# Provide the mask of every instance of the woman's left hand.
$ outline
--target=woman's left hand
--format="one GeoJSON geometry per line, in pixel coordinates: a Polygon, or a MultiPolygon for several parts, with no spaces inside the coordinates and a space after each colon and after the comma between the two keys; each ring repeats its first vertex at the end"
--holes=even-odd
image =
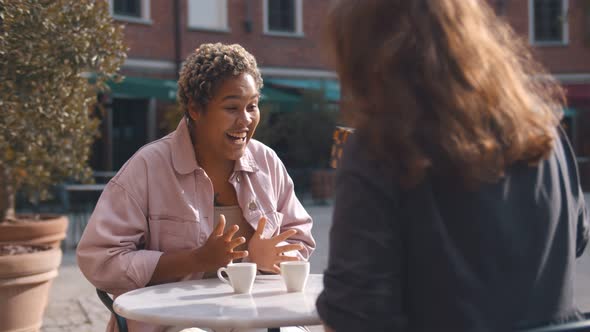
{"type": "Polygon", "coordinates": [[[285,256],[283,253],[291,251],[300,250],[304,248],[302,244],[289,244],[280,246],[276,246],[281,242],[284,241],[298,232],[293,229],[288,230],[278,235],[268,239],[263,238],[263,232],[266,222],[266,218],[262,217],[259,221],[255,232],[249,241],[248,248],[249,256],[249,260],[257,264],[257,269],[267,272],[280,273],[279,264],[284,261],[299,261],[298,257],[285,256]]]}

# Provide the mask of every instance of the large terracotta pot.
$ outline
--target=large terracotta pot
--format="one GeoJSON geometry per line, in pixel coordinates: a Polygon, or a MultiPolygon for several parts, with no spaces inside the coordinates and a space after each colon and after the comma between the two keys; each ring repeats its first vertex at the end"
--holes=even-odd
{"type": "Polygon", "coordinates": [[[0,256],[0,332],[38,332],[42,324],[43,313],[47,304],[49,290],[52,280],[58,275],[57,271],[61,261],[62,253],[59,248],[52,248],[48,250],[38,252],[12,255],[0,256]]]}
{"type": "Polygon", "coordinates": [[[66,232],[68,224],[68,220],[66,216],[56,215],[41,215],[39,220],[34,220],[33,215],[18,215],[18,221],[10,222],[4,222],[0,223],[0,245],[9,244],[40,245],[48,245],[55,248],[59,247],[61,242],[66,236],[66,232]]]}

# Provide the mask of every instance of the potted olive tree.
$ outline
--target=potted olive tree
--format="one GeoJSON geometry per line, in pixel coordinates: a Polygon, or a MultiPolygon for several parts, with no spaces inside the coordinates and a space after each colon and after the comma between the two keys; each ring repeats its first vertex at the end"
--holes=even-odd
{"type": "Polygon", "coordinates": [[[98,91],[106,86],[105,81],[115,75],[125,58],[122,28],[114,25],[109,13],[107,1],[81,0],[0,0],[0,264],[0,331],[34,331],[40,327],[50,282],[56,275],[61,259],[59,244],[65,235],[67,221],[64,217],[50,216],[18,215],[15,208],[15,196],[18,191],[40,199],[47,198],[50,187],[68,178],[83,180],[90,179],[91,172],[86,163],[99,123],[89,115],[98,91]]]}

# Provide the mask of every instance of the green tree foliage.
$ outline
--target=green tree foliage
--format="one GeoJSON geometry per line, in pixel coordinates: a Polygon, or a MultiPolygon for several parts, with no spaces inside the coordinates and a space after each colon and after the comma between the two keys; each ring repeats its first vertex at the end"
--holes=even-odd
{"type": "Polygon", "coordinates": [[[123,27],[114,25],[109,12],[107,1],[81,0],[0,0],[0,180],[0,190],[5,192],[0,198],[5,204],[0,206],[0,218],[14,210],[14,191],[19,190],[40,194],[41,198],[47,197],[47,188],[68,178],[87,180],[92,173],[87,164],[91,147],[97,132],[98,121],[90,115],[96,101],[97,92],[107,87],[105,81],[115,76],[126,56],[126,48],[123,42],[123,27]]]}
{"type": "Polygon", "coordinates": [[[332,137],[339,118],[339,113],[336,106],[328,103],[323,96],[323,91],[308,91],[303,93],[301,102],[293,105],[292,110],[283,112],[275,112],[275,105],[268,103],[261,105],[262,113],[261,122],[256,132],[255,137],[275,150],[285,164],[287,168],[328,168],[333,141],[332,137]]]}

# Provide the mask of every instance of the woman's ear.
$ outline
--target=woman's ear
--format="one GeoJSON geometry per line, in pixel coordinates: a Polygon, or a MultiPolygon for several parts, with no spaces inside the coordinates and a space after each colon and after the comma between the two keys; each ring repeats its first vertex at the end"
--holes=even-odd
{"type": "Polygon", "coordinates": [[[201,112],[200,107],[194,102],[189,102],[188,107],[188,114],[191,120],[195,121],[199,119],[201,112]]]}

